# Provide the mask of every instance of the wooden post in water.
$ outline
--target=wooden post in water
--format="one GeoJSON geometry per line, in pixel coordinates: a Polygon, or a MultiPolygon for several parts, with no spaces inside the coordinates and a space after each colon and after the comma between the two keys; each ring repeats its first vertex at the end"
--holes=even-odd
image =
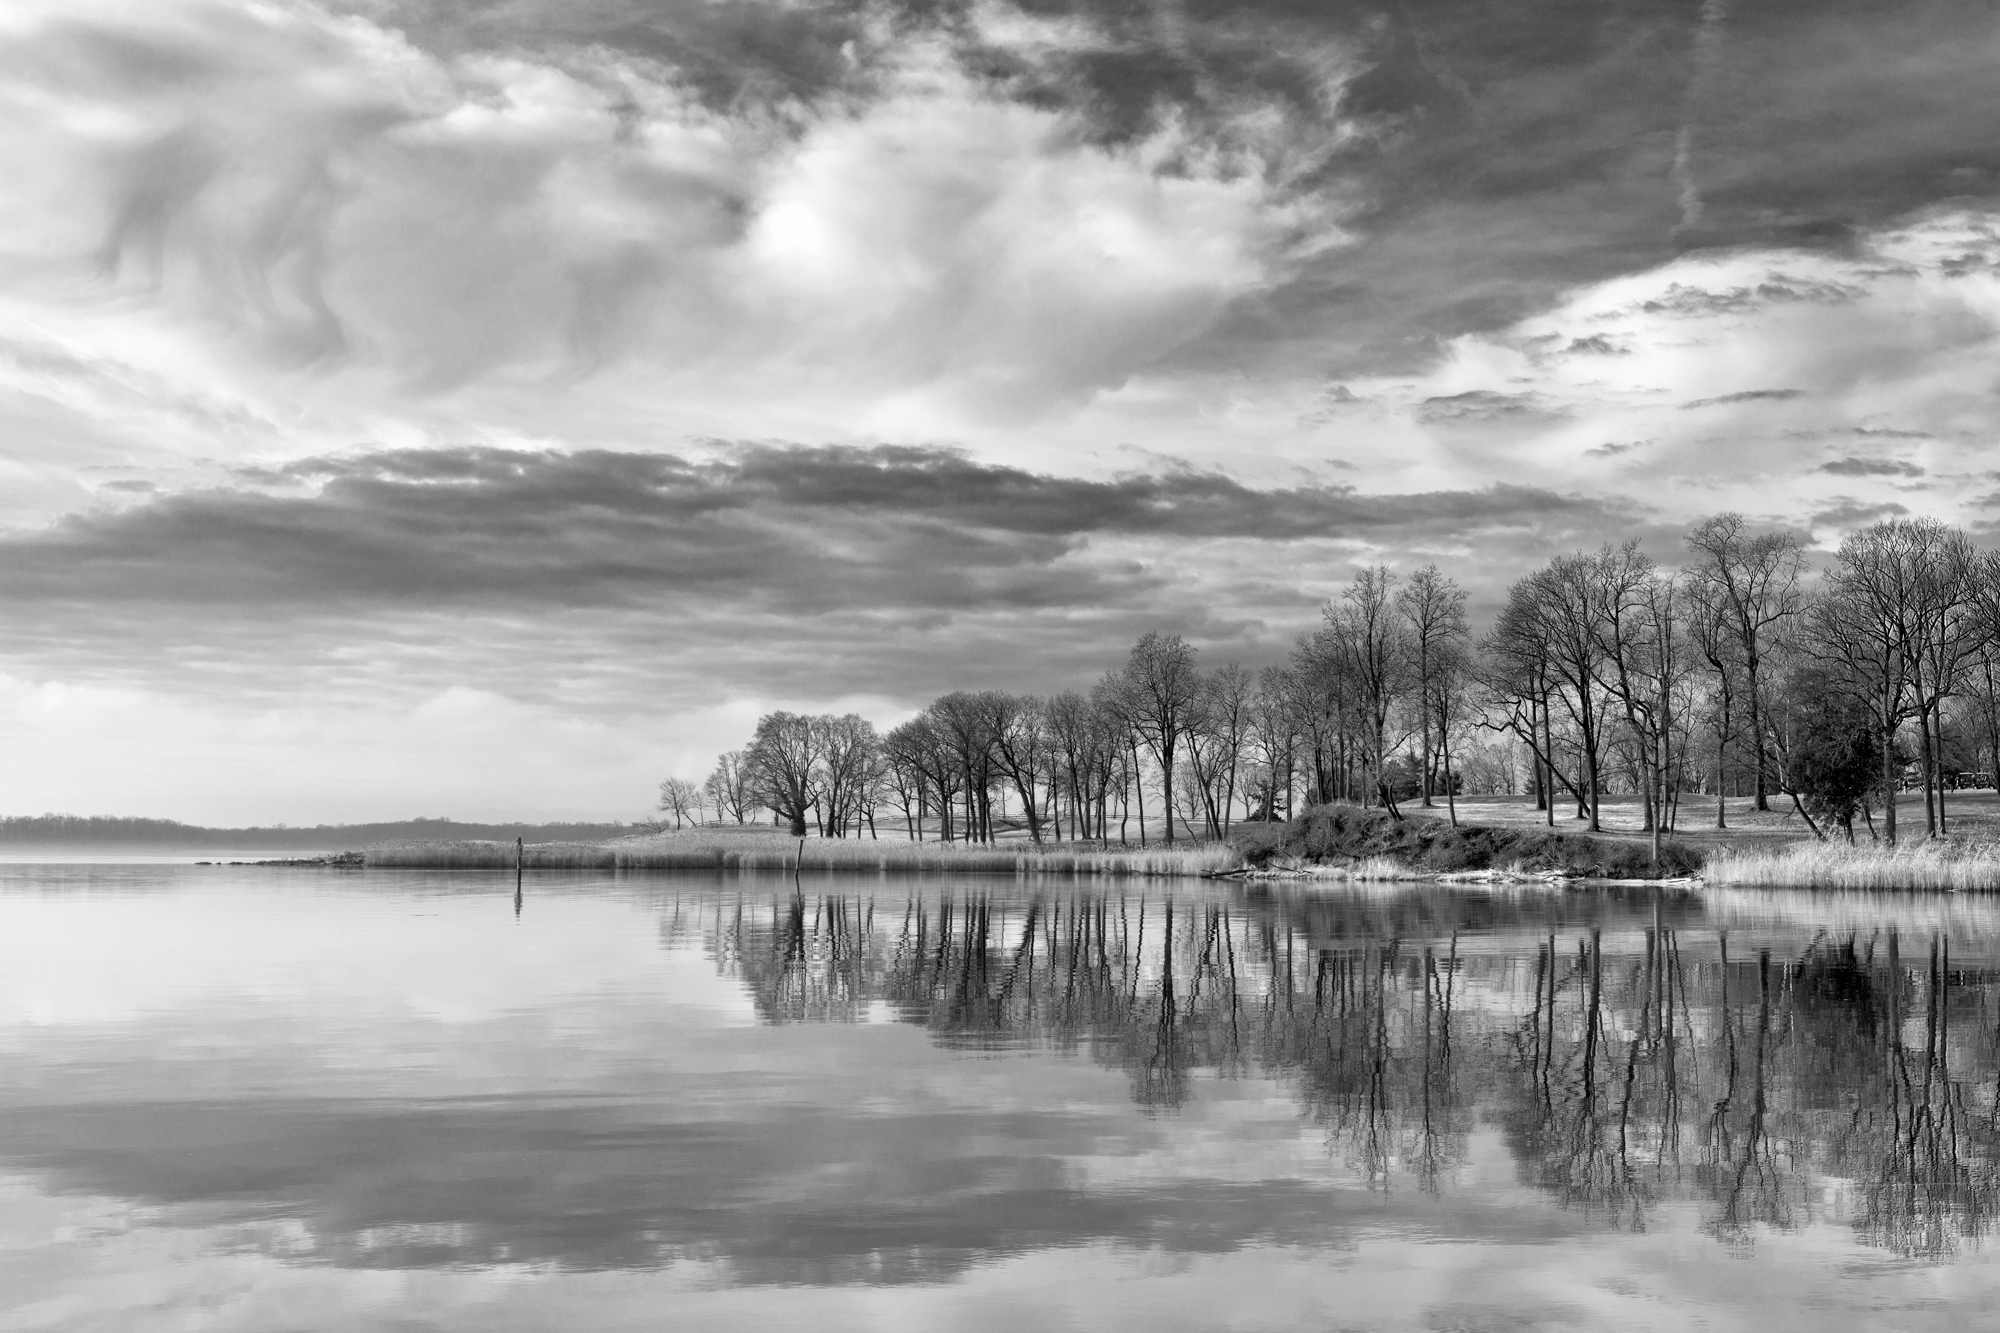
{"type": "Polygon", "coordinates": [[[516,885],[515,908],[517,919],[521,913],[523,898],[524,853],[524,838],[517,836],[516,845],[516,872],[517,876],[516,885]]]}

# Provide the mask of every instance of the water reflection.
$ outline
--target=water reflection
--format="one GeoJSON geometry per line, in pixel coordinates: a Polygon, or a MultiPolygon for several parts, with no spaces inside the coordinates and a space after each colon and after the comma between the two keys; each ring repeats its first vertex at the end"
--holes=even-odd
{"type": "Polygon", "coordinates": [[[1664,1200],[1699,1201],[1705,1231],[1729,1246],[1750,1246],[1758,1226],[1788,1230],[1816,1213],[1848,1221],[1861,1241],[1906,1257],[1945,1260],[1990,1231],[2000,1193],[2000,1033],[1992,969],[1957,966],[1942,932],[1904,939],[1895,928],[1811,935],[1790,947],[1744,949],[1725,929],[1702,929],[1699,904],[1686,896],[1615,900],[1602,924],[1526,933],[1532,918],[1552,913],[1548,901],[1418,894],[1322,901],[1250,895],[1224,900],[1092,891],[1022,894],[1009,888],[908,894],[797,892],[763,901],[738,897],[702,920],[671,914],[668,934],[699,933],[722,973],[743,983],[767,1023],[852,1023],[885,1011],[951,1047],[1024,1045],[1076,1052],[1125,1072],[1134,1102],[1157,1112],[1181,1107],[1196,1076],[1276,1076],[1326,1134],[1327,1149],[1378,1189],[1448,1190],[1475,1127],[1499,1126],[1524,1181],[1611,1227],[1643,1232],[1664,1200]]]}
{"type": "Polygon", "coordinates": [[[1041,1327],[1086,1329],[1687,1327],[1697,1306],[1714,1328],[1958,1327],[1963,1305],[2000,1300],[1993,1245],[2000,905],[1960,900],[1399,890],[1312,895],[1226,885],[1157,887],[871,879],[539,877],[523,891],[513,876],[330,876],[266,870],[64,871],[0,870],[0,1290],[36,1314],[19,1327],[654,1328],[718,1328],[1041,1327]]]}

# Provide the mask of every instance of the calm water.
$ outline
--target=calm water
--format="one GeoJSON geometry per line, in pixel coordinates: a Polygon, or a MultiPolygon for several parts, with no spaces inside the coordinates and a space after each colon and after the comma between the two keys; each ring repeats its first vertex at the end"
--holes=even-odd
{"type": "Polygon", "coordinates": [[[0,867],[0,1328],[189,1330],[900,1329],[1949,1329],[1999,1307],[2000,909],[1961,899],[1388,890],[1312,896],[1279,890],[729,877],[531,879],[518,916],[511,877],[74,865],[0,867]]]}

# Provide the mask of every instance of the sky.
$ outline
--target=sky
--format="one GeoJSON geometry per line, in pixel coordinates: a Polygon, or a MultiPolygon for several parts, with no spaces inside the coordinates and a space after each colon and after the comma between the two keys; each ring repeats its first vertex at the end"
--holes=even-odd
{"type": "Polygon", "coordinates": [[[889,725],[947,689],[1086,687],[1148,629],[1185,634],[1209,664],[1273,662],[1362,565],[1441,566],[1488,612],[1513,580],[1552,556],[1633,537],[1671,564],[1690,521],[1725,509],[1806,534],[1818,552],[1879,517],[1928,513],[2000,542],[2000,103],[2000,14],[1983,2],[1407,0],[1403,3],[772,3],[767,0],[355,0],[351,4],[12,0],[0,18],[0,813],[149,814],[219,825],[401,818],[639,818],[665,775],[699,778],[771,708],[856,711],[889,725]]]}

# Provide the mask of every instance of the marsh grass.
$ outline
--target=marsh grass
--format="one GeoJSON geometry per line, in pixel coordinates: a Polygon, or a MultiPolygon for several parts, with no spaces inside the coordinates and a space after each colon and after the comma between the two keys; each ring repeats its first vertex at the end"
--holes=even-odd
{"type": "MultiPolygon", "coordinates": [[[[1224,873],[1241,867],[1240,853],[1226,844],[1139,848],[1135,847],[1010,844],[995,846],[867,840],[807,838],[803,843],[779,832],[696,831],[597,842],[528,844],[523,853],[524,867],[533,870],[778,870],[913,873],[940,872],[1195,876],[1224,873]]],[[[511,842],[463,840],[399,844],[367,849],[366,865],[389,868],[458,869],[511,869],[515,863],[515,847],[511,842]]]]}
{"type": "Polygon", "coordinates": [[[2000,842],[1953,839],[1907,841],[1898,845],[1804,842],[1769,851],[1738,851],[1724,848],[1710,858],[1703,875],[1710,884],[1740,887],[1793,887],[1893,891],[1920,890],[1953,891],[2000,891],[2000,842]]]}
{"type": "Polygon", "coordinates": [[[1357,882],[1407,881],[1418,877],[1408,864],[1392,856],[1376,855],[1361,858],[1344,865],[1325,864],[1312,867],[1308,876],[1315,878],[1357,882]]]}

